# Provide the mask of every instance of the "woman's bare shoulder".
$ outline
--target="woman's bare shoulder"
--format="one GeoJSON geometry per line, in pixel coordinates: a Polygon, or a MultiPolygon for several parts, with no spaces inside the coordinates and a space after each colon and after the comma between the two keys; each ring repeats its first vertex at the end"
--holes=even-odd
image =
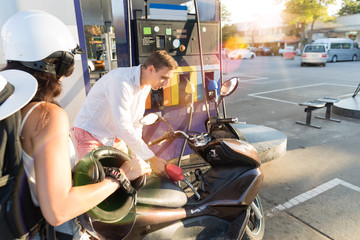
{"type": "Polygon", "coordinates": [[[47,102],[32,102],[22,109],[22,113],[23,115],[27,113],[32,107],[39,103],[39,105],[34,109],[33,110],[31,114],[32,115],[39,117],[45,113],[50,117],[53,116],[62,117],[66,117],[67,119],[67,114],[65,110],[59,106],[53,103],[47,102]]]}
{"type": "MultiPolygon", "coordinates": [[[[43,102],[33,110],[27,119],[24,127],[28,126],[29,127],[34,130],[39,130],[49,128],[60,128],[59,130],[64,128],[68,128],[69,126],[68,120],[68,116],[65,110],[59,106],[55,104],[47,102],[43,102]]],[[[22,111],[23,116],[37,103],[29,103],[22,111]]]]}
{"type": "MultiPolygon", "coordinates": [[[[66,111],[60,107],[54,104],[50,103],[42,102],[35,108],[32,111],[28,116],[24,125],[22,129],[21,136],[22,145],[24,150],[30,155],[32,155],[36,144],[42,144],[44,141],[44,139],[64,139],[68,136],[69,132],[69,126],[68,117],[66,111]]],[[[35,106],[36,103],[30,103],[21,110],[23,118],[28,114],[31,108],[35,106]]]]}
{"type": "Polygon", "coordinates": [[[48,122],[49,126],[60,127],[61,129],[61,126],[68,127],[69,125],[68,121],[68,116],[65,110],[57,105],[52,103],[45,103],[48,105],[46,106],[48,113],[47,111],[48,122]]]}

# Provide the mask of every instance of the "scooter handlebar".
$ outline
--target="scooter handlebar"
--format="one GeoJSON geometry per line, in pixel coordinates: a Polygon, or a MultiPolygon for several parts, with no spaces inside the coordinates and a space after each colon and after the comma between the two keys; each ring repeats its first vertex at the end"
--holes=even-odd
{"type": "Polygon", "coordinates": [[[191,137],[183,131],[175,130],[177,131],[169,131],[165,132],[163,136],[149,142],[148,143],[149,146],[151,146],[161,142],[169,138],[183,138],[188,139],[191,137]]]}
{"type": "Polygon", "coordinates": [[[166,132],[165,132],[163,136],[153,140],[149,142],[148,143],[149,146],[151,146],[159,143],[165,140],[173,135],[172,132],[173,131],[168,131],[166,132]]]}
{"type": "Polygon", "coordinates": [[[219,123],[237,123],[238,121],[238,119],[236,118],[224,118],[222,119],[218,118],[217,121],[219,123]]]}
{"type": "Polygon", "coordinates": [[[167,137],[166,135],[165,135],[161,137],[156,139],[149,142],[148,143],[149,146],[151,146],[159,143],[165,140],[167,137]]]}

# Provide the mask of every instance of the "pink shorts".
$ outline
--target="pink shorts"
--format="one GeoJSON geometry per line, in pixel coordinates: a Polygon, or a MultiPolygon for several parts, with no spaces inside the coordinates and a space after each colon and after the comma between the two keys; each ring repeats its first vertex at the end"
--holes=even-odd
{"type": "MultiPolygon", "coordinates": [[[[74,127],[72,129],[74,136],[78,159],[82,159],[85,155],[94,149],[98,147],[103,145],[99,140],[94,137],[88,132],[80,128],[74,127]]],[[[128,154],[128,150],[126,145],[124,141],[117,138],[116,138],[112,146],[113,147],[118,149],[128,154]]]]}

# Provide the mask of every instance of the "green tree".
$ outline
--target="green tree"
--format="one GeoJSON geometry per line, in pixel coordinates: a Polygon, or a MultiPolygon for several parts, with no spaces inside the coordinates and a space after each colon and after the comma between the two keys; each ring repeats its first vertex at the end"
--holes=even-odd
{"type": "Polygon", "coordinates": [[[334,3],[334,0],[286,0],[285,4],[285,8],[282,13],[282,17],[284,21],[284,23],[294,27],[296,29],[300,29],[300,38],[305,41],[305,32],[307,24],[310,24],[309,39],[310,41],[312,38],[312,34],[314,25],[317,20],[328,21],[332,19],[328,14],[328,6],[334,3]]]}
{"type": "Polygon", "coordinates": [[[225,5],[222,4],[221,7],[221,12],[222,30],[222,42],[224,43],[230,39],[231,38],[237,35],[238,33],[237,27],[233,24],[231,24],[231,13],[227,10],[225,5]]]}
{"type": "Polygon", "coordinates": [[[232,24],[233,25],[224,25],[222,28],[222,41],[225,42],[230,39],[230,38],[235,36],[238,35],[238,31],[236,25],[232,24]]]}
{"type": "Polygon", "coordinates": [[[356,0],[343,0],[341,9],[339,10],[338,14],[339,16],[343,16],[355,14],[360,13],[360,2],[356,0]]]}
{"type": "Polygon", "coordinates": [[[225,25],[230,23],[231,19],[231,13],[227,10],[225,5],[222,4],[221,7],[221,20],[224,25],[225,23],[225,25]]]}

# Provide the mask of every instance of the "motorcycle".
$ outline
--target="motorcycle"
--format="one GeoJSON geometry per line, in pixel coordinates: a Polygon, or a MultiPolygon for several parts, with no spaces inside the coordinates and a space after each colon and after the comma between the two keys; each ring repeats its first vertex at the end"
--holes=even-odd
{"type": "Polygon", "coordinates": [[[200,133],[187,132],[173,129],[169,122],[154,113],[147,114],[141,121],[142,125],[149,126],[162,121],[169,127],[162,137],[151,141],[149,146],[178,138],[184,139],[190,148],[210,166],[207,170],[195,169],[195,175],[197,182],[196,187],[186,179],[180,167],[170,164],[166,165],[166,170],[171,180],[158,177],[147,178],[145,183],[137,192],[134,206],[129,206],[130,212],[123,220],[111,226],[87,219],[86,228],[98,233],[97,237],[101,239],[174,239],[207,239],[229,239],[262,240],[264,233],[265,223],[261,201],[258,195],[263,179],[263,174],[260,167],[261,163],[258,153],[254,147],[242,139],[241,135],[231,124],[237,122],[237,118],[230,118],[220,117],[218,108],[223,98],[234,92],[238,84],[238,78],[232,78],[221,85],[219,98],[217,94],[216,83],[209,83],[209,97],[215,102],[217,114],[209,118],[206,124],[206,132],[200,133]],[[193,194],[185,193],[184,189],[178,185],[176,181],[183,181],[192,190],[193,194]],[[110,232],[114,232],[113,236],[110,232]]]}

